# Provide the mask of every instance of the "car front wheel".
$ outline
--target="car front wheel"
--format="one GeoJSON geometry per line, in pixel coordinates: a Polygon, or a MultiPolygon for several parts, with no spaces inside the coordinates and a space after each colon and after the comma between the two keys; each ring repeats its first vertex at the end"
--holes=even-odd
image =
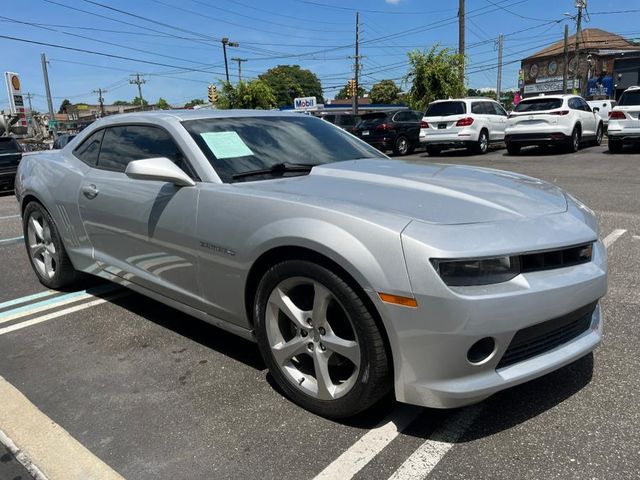
{"type": "Polygon", "coordinates": [[[55,289],[62,288],[71,284],[77,279],[77,274],[66,252],[55,224],[47,210],[40,204],[34,201],[26,206],[23,215],[23,230],[28,256],[33,269],[41,283],[47,287],[55,289]]]}
{"type": "Polygon", "coordinates": [[[391,374],[384,341],[372,314],[357,292],[338,275],[318,264],[301,260],[288,260],[272,266],[264,275],[258,287],[254,309],[254,325],[259,348],[272,376],[288,397],[300,406],[320,415],[335,418],[352,416],[372,406],[391,389],[391,374]]]}

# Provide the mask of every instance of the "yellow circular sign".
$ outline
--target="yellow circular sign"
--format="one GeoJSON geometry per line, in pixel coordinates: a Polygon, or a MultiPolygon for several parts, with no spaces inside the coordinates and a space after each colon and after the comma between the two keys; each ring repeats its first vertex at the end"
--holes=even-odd
{"type": "Polygon", "coordinates": [[[15,76],[15,75],[11,77],[11,82],[13,89],[19,91],[20,89],[20,82],[18,76],[15,76]]]}

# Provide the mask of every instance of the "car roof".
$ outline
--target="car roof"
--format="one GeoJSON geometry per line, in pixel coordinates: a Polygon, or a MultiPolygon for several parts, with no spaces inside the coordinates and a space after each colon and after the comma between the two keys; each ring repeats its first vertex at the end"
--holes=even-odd
{"type": "Polygon", "coordinates": [[[248,109],[228,110],[206,109],[190,110],[184,109],[182,110],[160,110],[154,111],[126,113],[108,116],[99,120],[101,125],[115,124],[139,121],[162,120],[169,120],[171,119],[180,121],[191,120],[197,120],[213,118],[230,118],[253,117],[270,117],[297,116],[302,113],[296,112],[288,112],[276,110],[252,110],[248,109]]]}
{"type": "Polygon", "coordinates": [[[496,100],[489,97],[467,97],[463,98],[459,98],[443,99],[436,100],[430,103],[458,102],[473,101],[487,101],[496,102],[496,100]]]}

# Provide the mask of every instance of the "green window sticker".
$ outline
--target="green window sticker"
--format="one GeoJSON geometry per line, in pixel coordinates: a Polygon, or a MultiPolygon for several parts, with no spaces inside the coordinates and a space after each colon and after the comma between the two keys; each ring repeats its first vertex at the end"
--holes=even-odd
{"type": "Polygon", "coordinates": [[[235,131],[230,131],[228,132],[206,132],[200,134],[217,159],[222,159],[249,156],[255,155],[235,131]]]}

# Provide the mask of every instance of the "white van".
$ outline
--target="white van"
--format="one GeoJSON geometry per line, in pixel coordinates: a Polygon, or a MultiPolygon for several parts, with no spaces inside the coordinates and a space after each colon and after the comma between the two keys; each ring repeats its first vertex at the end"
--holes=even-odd
{"type": "Polygon", "coordinates": [[[609,117],[609,113],[618,103],[614,100],[592,100],[587,102],[592,109],[599,108],[598,114],[602,118],[604,125],[608,125],[609,117]]]}

